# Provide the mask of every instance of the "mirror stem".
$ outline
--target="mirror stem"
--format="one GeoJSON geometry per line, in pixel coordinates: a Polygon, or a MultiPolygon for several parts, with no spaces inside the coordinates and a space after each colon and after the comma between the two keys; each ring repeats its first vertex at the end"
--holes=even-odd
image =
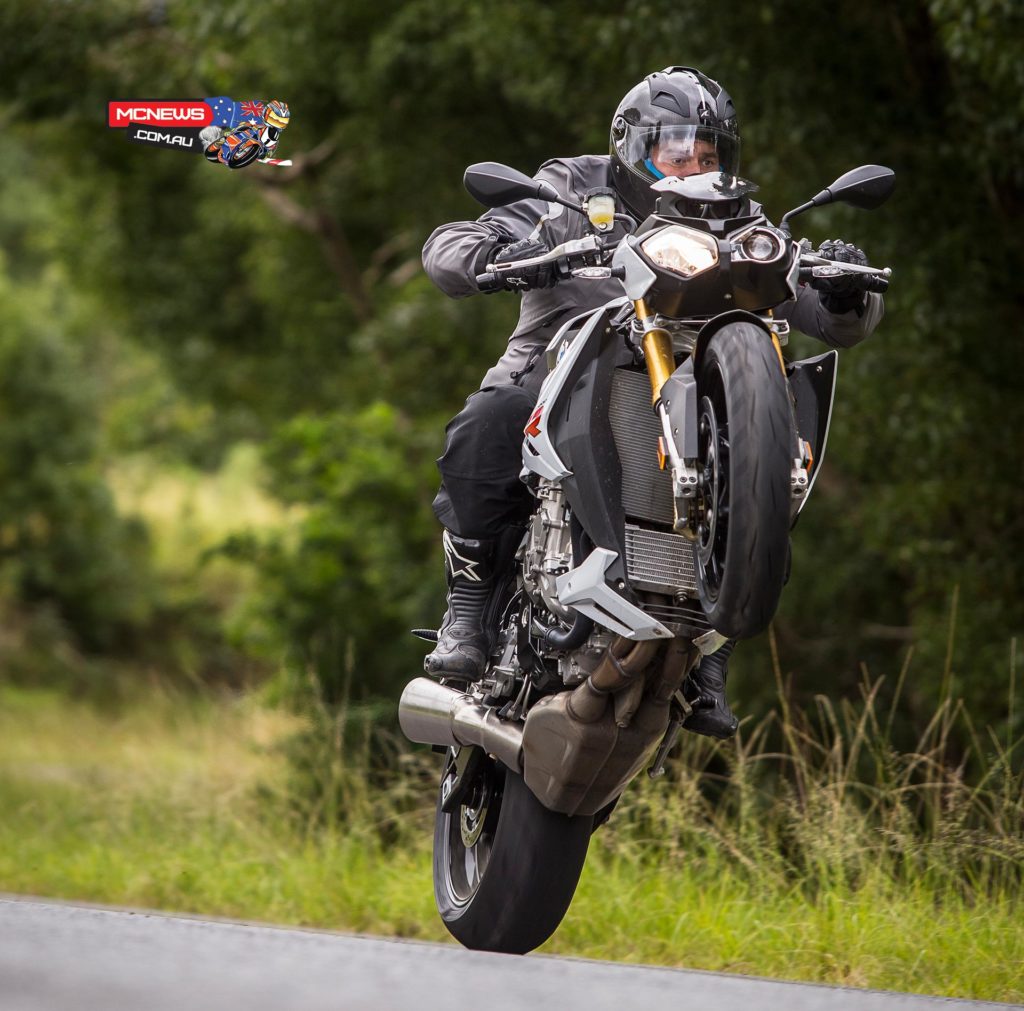
{"type": "Polygon", "coordinates": [[[788,235],[792,233],[788,223],[791,218],[808,210],[815,206],[814,201],[809,201],[787,212],[781,220],[778,227],[788,235]]]}
{"type": "Polygon", "coordinates": [[[809,201],[791,210],[784,215],[778,227],[788,234],[791,234],[788,224],[789,219],[810,209],[819,206],[832,202],[834,198],[830,190],[827,188],[818,193],[809,201]]]}
{"type": "Polygon", "coordinates": [[[557,195],[549,195],[547,196],[542,196],[541,199],[547,199],[549,203],[554,202],[585,215],[586,212],[582,204],[574,202],[557,195]]]}

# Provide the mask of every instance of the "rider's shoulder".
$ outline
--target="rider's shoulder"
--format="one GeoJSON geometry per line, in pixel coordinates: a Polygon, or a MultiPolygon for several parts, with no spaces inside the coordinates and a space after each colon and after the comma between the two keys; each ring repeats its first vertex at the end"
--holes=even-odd
{"type": "Polygon", "coordinates": [[[575,189],[587,189],[598,186],[609,185],[610,173],[610,157],[606,155],[581,155],[568,157],[558,157],[550,159],[541,165],[536,175],[546,178],[556,177],[565,184],[575,189]]]}

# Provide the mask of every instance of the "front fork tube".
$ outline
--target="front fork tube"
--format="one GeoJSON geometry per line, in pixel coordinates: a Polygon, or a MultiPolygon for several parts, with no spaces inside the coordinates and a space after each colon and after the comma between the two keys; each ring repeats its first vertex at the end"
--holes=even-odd
{"type": "Polygon", "coordinates": [[[654,325],[654,318],[642,299],[635,302],[636,313],[644,328],[642,347],[652,390],[652,405],[661,423],[662,433],[659,448],[659,465],[663,468],[669,463],[672,482],[674,514],[673,530],[693,540],[696,536],[692,515],[698,488],[698,470],[696,464],[696,440],[695,419],[688,418],[686,380],[675,381],[676,368],[671,336],[665,329],[654,325]],[[682,401],[674,411],[671,396],[678,392],[682,401]],[[667,390],[666,385],[681,388],[667,390]]]}

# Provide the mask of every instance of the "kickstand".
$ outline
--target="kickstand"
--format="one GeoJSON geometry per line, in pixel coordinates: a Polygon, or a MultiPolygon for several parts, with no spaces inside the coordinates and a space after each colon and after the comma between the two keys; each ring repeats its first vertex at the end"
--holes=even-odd
{"type": "Polygon", "coordinates": [[[669,752],[674,745],[679,735],[682,721],[677,717],[672,720],[669,725],[656,754],[652,765],[648,770],[648,777],[653,780],[663,775],[665,771],[665,762],[669,752]]]}
{"type": "Polygon", "coordinates": [[[692,707],[684,697],[681,691],[677,691],[672,698],[675,703],[669,723],[664,736],[655,755],[653,762],[647,773],[649,778],[653,780],[663,775],[665,771],[665,762],[670,751],[678,739],[683,722],[693,711],[692,707]]]}

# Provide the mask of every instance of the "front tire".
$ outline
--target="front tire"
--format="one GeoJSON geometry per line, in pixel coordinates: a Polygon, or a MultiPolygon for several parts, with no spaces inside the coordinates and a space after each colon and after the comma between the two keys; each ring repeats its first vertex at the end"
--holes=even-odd
{"type": "Polygon", "coordinates": [[[569,817],[545,809],[519,776],[487,758],[480,765],[480,770],[461,803],[449,814],[442,809],[446,780],[455,773],[455,755],[450,753],[442,776],[435,821],[433,872],[436,906],[449,932],[467,948],[521,954],[540,946],[557,929],[573,897],[586,856],[593,820],[590,816],[569,817]]]}
{"type": "Polygon", "coordinates": [[[746,638],[765,630],[777,609],[786,571],[795,432],[787,383],[781,367],[780,356],[768,334],[752,323],[732,323],[713,335],[700,362],[698,373],[698,447],[701,470],[695,562],[699,598],[711,627],[731,638],[746,638]]]}

